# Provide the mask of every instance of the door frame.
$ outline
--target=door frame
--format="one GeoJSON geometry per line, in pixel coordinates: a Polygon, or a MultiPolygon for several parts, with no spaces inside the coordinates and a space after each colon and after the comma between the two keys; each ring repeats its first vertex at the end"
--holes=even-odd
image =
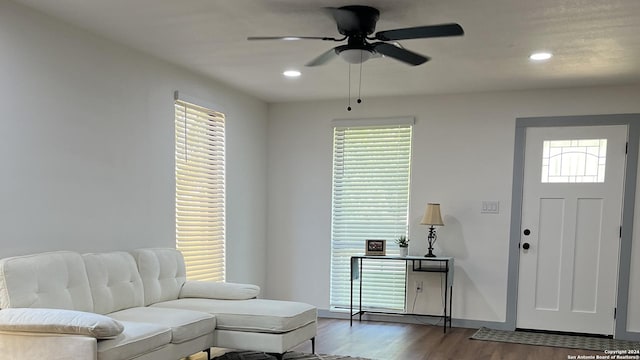
{"type": "Polygon", "coordinates": [[[506,327],[514,331],[516,327],[520,252],[519,245],[521,239],[520,232],[522,221],[522,208],[524,177],[524,164],[526,129],[533,127],[616,125],[628,125],[628,140],[627,159],[625,167],[622,218],[622,234],[620,245],[620,255],[619,259],[616,313],[616,318],[614,330],[614,338],[625,340],[636,340],[638,333],[627,331],[627,315],[633,227],[640,132],[640,114],[610,114],[606,115],[592,115],[516,118],[514,154],[511,211],[511,226],[509,236],[509,256],[508,269],[506,327]]]}

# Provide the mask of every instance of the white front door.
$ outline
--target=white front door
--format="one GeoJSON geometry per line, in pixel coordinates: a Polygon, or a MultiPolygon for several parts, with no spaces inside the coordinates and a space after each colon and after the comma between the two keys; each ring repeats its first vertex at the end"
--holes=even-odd
{"type": "Polygon", "coordinates": [[[523,328],[612,335],[614,330],[614,310],[616,302],[618,261],[627,134],[627,125],[608,126],[527,128],[526,135],[517,313],[517,328],[523,328]]]}

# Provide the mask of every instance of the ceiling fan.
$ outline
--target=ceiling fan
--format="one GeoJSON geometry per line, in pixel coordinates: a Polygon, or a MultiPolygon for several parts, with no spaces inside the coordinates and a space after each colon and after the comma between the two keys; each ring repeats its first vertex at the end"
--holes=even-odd
{"type": "Polygon", "coordinates": [[[382,31],[373,34],[380,14],[379,10],[373,7],[357,5],[350,5],[337,8],[325,8],[332,16],[336,22],[339,33],[344,36],[341,38],[305,36],[282,36],[248,37],[248,40],[319,40],[341,42],[347,40],[346,44],[337,46],[327,51],[306,64],[306,66],[317,66],[325,64],[336,56],[340,56],[346,61],[353,64],[360,64],[373,57],[382,55],[405,63],[414,66],[422,64],[431,58],[406,49],[396,44],[389,42],[400,40],[438,37],[459,36],[463,35],[464,31],[458,23],[452,23],[404,28],[382,31]]]}

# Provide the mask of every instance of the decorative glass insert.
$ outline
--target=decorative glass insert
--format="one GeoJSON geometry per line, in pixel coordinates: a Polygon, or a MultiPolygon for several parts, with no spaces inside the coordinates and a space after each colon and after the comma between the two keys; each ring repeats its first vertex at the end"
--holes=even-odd
{"type": "Polygon", "coordinates": [[[542,169],[542,183],[603,183],[605,180],[605,169],[606,159],[607,139],[581,139],[577,140],[555,140],[543,142],[542,169]]]}

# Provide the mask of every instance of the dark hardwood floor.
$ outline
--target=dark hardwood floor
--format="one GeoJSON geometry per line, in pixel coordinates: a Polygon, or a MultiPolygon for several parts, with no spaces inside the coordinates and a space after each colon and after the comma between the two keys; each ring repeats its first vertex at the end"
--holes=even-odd
{"type": "MultiPolygon", "coordinates": [[[[440,326],[404,324],[384,322],[354,321],[353,327],[349,326],[349,320],[319,319],[316,343],[316,352],[320,354],[333,354],[362,357],[380,360],[436,360],[445,359],[460,360],[464,359],[513,360],[525,360],[552,359],[567,360],[569,355],[604,355],[603,352],[492,342],[468,339],[475,333],[476,329],[453,328],[444,335],[440,326]]],[[[310,352],[311,348],[310,342],[306,342],[293,350],[305,352],[310,352]]]]}

